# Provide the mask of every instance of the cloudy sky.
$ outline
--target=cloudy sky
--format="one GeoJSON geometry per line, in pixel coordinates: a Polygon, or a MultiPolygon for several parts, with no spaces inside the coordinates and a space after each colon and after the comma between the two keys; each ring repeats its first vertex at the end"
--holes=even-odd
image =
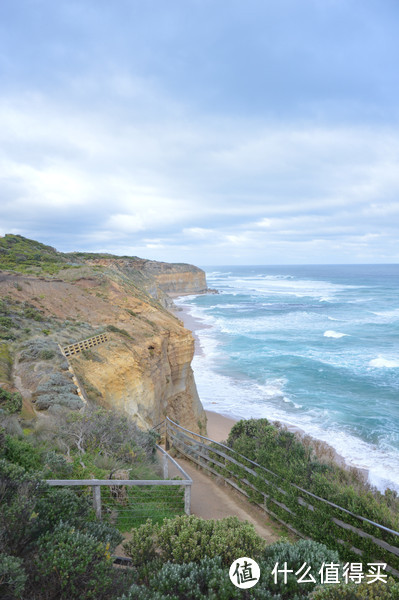
{"type": "Polygon", "coordinates": [[[104,251],[200,265],[399,262],[399,1],[393,0],[65,0],[1,0],[0,9],[0,234],[17,233],[48,243],[64,251],[81,250],[104,251]]]}

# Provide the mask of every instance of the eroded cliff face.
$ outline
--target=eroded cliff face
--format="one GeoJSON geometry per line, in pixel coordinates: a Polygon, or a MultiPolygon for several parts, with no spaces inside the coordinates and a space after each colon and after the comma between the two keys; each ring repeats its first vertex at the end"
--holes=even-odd
{"type": "Polygon", "coordinates": [[[205,431],[205,415],[198,396],[190,363],[193,356],[193,339],[190,332],[179,326],[144,338],[142,344],[134,340],[123,340],[113,333],[109,342],[95,348],[88,359],[84,354],[77,355],[70,361],[80,381],[88,392],[95,390],[98,402],[106,408],[116,408],[130,415],[142,426],[147,428],[159,423],[167,416],[188,428],[197,431],[205,431]]]}
{"type": "Polygon", "coordinates": [[[148,293],[159,301],[164,305],[168,306],[168,300],[165,294],[177,295],[206,293],[207,287],[205,272],[201,269],[192,265],[181,263],[167,263],[142,259],[135,257],[133,258],[105,258],[93,259],[91,262],[98,265],[106,266],[126,275],[146,289],[148,293]]]}
{"type": "Polygon", "coordinates": [[[167,293],[177,295],[181,294],[202,293],[207,292],[207,286],[205,272],[197,267],[187,264],[171,263],[171,264],[152,261],[146,261],[143,267],[143,271],[155,279],[160,289],[167,293]]]}
{"type": "Polygon", "coordinates": [[[66,378],[65,359],[44,360],[42,351],[38,359],[23,356],[24,349],[32,340],[63,347],[102,331],[107,331],[108,341],[68,359],[88,399],[105,407],[120,410],[132,416],[142,427],[149,428],[160,422],[167,415],[189,429],[200,432],[206,432],[206,417],[197,392],[191,367],[194,350],[193,336],[174,315],[165,308],[169,303],[162,288],[180,293],[198,293],[206,289],[205,277],[202,270],[179,264],[177,272],[162,262],[159,268],[150,261],[140,261],[148,267],[133,265],[138,259],[91,259],[84,266],[61,270],[56,276],[37,277],[15,274],[0,277],[0,295],[21,306],[40,312],[43,322],[32,322],[30,334],[13,345],[15,383],[29,405],[39,414],[35,402],[39,405],[40,396],[39,392],[61,365],[66,378]]]}

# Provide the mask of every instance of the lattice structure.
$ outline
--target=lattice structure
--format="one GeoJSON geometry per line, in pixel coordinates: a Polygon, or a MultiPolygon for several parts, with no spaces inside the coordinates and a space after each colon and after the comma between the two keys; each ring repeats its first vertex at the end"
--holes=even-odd
{"type": "Polygon", "coordinates": [[[67,357],[75,355],[81,352],[81,351],[90,349],[109,340],[108,335],[105,333],[81,341],[74,344],[71,344],[62,348],[63,353],[67,357]]]}

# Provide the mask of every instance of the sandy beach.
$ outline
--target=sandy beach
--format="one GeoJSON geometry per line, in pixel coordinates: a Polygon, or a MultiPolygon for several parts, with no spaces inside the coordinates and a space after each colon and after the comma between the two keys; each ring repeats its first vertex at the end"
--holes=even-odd
{"type": "Polygon", "coordinates": [[[231,418],[212,411],[206,410],[207,422],[207,427],[208,437],[215,441],[220,442],[226,441],[230,431],[233,426],[237,421],[231,418]]]}

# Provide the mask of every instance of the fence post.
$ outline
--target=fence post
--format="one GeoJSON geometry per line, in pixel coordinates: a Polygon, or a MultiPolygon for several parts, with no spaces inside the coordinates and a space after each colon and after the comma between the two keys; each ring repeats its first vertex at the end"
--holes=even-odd
{"type": "Polygon", "coordinates": [[[166,416],[165,421],[165,450],[168,451],[169,451],[170,447],[170,445],[168,437],[168,421],[166,416]]]}
{"type": "Polygon", "coordinates": [[[93,505],[95,512],[96,516],[100,521],[101,519],[101,486],[97,485],[93,485],[95,486],[92,486],[93,494],[93,505]]]}
{"type": "Polygon", "coordinates": [[[184,505],[185,514],[190,515],[191,501],[191,484],[186,484],[185,487],[184,501],[185,507],[184,505]]]}
{"type": "Polygon", "coordinates": [[[164,479],[168,479],[168,459],[167,454],[163,454],[163,475],[164,479]]]}

